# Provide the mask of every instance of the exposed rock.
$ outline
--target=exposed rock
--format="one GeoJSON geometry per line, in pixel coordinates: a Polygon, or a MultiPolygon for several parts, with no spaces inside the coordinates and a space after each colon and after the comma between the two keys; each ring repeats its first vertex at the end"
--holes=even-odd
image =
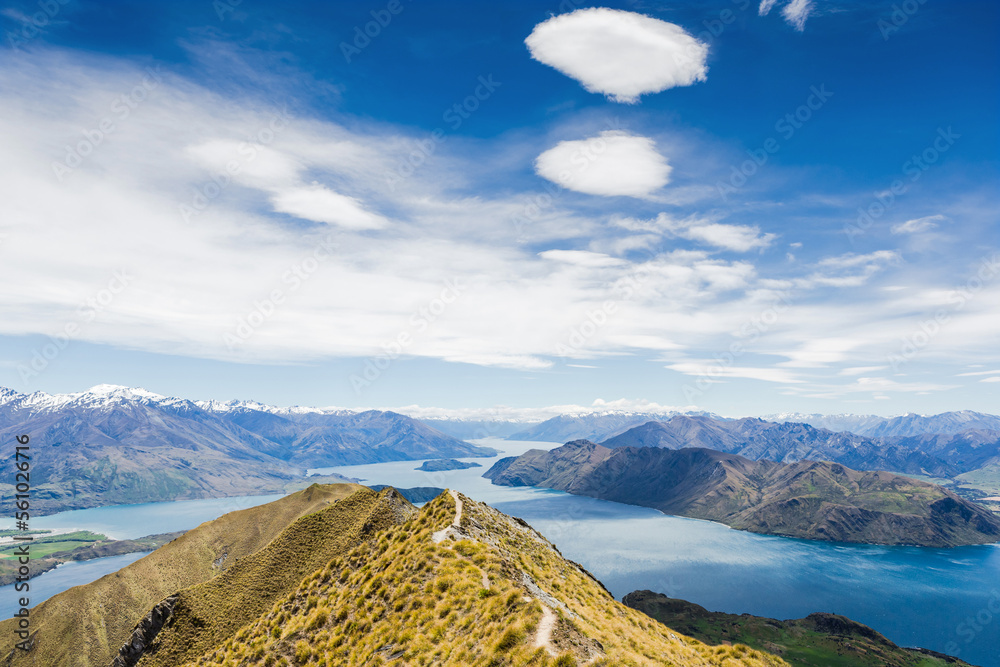
{"type": "Polygon", "coordinates": [[[136,626],[129,641],[119,649],[118,654],[112,662],[110,667],[134,667],[142,657],[164,625],[168,623],[172,616],[174,608],[178,600],[178,595],[174,594],[156,604],[143,619],[136,626]]]}

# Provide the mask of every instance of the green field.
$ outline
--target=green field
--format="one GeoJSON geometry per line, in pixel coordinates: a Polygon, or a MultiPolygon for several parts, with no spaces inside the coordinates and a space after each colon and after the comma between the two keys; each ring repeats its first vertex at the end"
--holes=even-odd
{"type": "MultiPolygon", "coordinates": [[[[109,539],[106,535],[96,533],[89,531],[77,531],[69,533],[36,538],[28,543],[30,547],[30,555],[32,559],[39,559],[56,552],[66,551],[83,546],[88,546],[100,541],[105,541],[109,539]]],[[[25,542],[11,544],[0,545],[0,558],[13,558],[18,551],[25,542]]]]}
{"type": "Polygon", "coordinates": [[[17,535],[32,535],[47,534],[53,532],[50,530],[32,530],[24,531],[13,529],[0,529],[0,537],[11,537],[17,535]]]}
{"type": "Polygon", "coordinates": [[[973,471],[956,476],[955,482],[963,487],[971,488],[982,491],[991,496],[995,496],[1000,495],[1000,465],[990,465],[973,471]]]}

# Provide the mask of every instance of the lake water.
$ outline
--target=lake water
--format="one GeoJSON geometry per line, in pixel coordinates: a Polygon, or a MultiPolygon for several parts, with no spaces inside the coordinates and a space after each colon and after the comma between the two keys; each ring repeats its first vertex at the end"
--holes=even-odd
{"type": "Polygon", "coordinates": [[[0,618],[9,618],[21,608],[18,601],[21,596],[29,597],[31,607],[59,593],[75,586],[89,583],[117,571],[148,554],[148,552],[140,552],[79,562],[69,562],[34,578],[29,583],[30,589],[27,593],[14,591],[15,584],[0,587],[0,618]]]}
{"type": "MultiPolygon", "coordinates": [[[[104,534],[114,539],[133,539],[149,535],[186,530],[230,512],[263,504],[281,498],[282,494],[252,496],[111,506],[68,511],[46,516],[31,518],[31,529],[81,530],[85,529],[104,534]]],[[[0,528],[13,528],[13,520],[0,523],[0,528]]]]}
{"type": "MultiPolygon", "coordinates": [[[[1000,667],[1000,545],[936,549],[839,544],[755,535],[710,522],[662,515],[654,510],[575,496],[550,490],[494,486],[480,476],[497,459],[463,459],[481,463],[485,467],[433,473],[413,470],[420,462],[402,462],[318,469],[318,473],[334,472],[363,479],[363,483],[453,488],[528,522],[554,542],[565,556],[586,566],[619,598],[634,589],[649,589],[695,602],[711,610],[796,619],[817,611],[840,613],[874,628],[902,646],[918,646],[951,653],[983,667],[1000,667]]],[[[32,528],[84,528],[123,538],[187,529],[230,511],[267,502],[279,496],[253,497],[122,506],[73,511],[32,520],[32,528]]],[[[65,565],[34,580],[32,603],[70,587],[94,580],[140,557],[131,555],[65,565]]],[[[557,443],[476,441],[506,451],[500,456],[515,455],[532,448],[556,447],[557,443]]],[[[13,611],[14,592],[0,588],[0,610],[6,616],[13,611]]]]}

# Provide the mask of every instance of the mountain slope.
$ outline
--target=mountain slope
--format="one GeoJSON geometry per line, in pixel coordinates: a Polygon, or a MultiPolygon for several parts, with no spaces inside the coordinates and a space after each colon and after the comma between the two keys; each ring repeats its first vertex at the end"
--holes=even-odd
{"type": "Polygon", "coordinates": [[[836,433],[801,423],[776,423],[754,418],[734,420],[719,420],[706,417],[680,415],[665,421],[649,422],[604,441],[602,445],[612,448],[627,446],[640,447],[663,447],[673,449],[685,447],[701,447],[739,455],[755,460],[764,459],[788,463],[809,459],[831,461],[859,470],[887,470],[940,477],[950,477],[969,469],[961,467],[957,458],[954,463],[927,452],[897,444],[891,444],[847,433],[836,433]]]}
{"type": "MultiPolygon", "coordinates": [[[[609,411],[578,414],[570,414],[560,415],[512,434],[506,439],[511,440],[556,442],[565,442],[578,439],[586,439],[594,441],[603,440],[623,432],[633,427],[651,421],[666,419],[679,413],[675,412],[659,413],[620,411],[609,411]]],[[[709,413],[689,413],[706,415],[709,413]]]]}
{"type": "MultiPolygon", "coordinates": [[[[198,403],[124,387],[103,384],[83,393],[55,395],[36,393],[27,395],[8,390],[0,390],[0,437],[11,442],[16,435],[27,433],[32,437],[33,509],[37,514],[104,505],[281,492],[289,482],[301,476],[306,468],[382,461],[495,455],[495,451],[453,439],[411,418],[389,412],[275,408],[253,403],[198,403]]],[[[5,499],[0,508],[10,508],[11,485],[0,484],[5,499]]]]}
{"type": "Polygon", "coordinates": [[[956,434],[931,434],[912,436],[883,438],[884,442],[902,448],[923,452],[947,462],[963,472],[967,472],[988,466],[1000,464],[1000,431],[969,429],[956,434]]]}
{"type": "Polygon", "coordinates": [[[480,419],[432,418],[418,417],[422,423],[426,424],[448,435],[464,440],[471,440],[491,437],[496,438],[505,438],[534,425],[538,424],[540,420],[528,421],[518,421],[507,419],[500,419],[486,420],[480,419]]]}
{"type": "MultiPolygon", "coordinates": [[[[345,484],[309,488],[268,504],[230,513],[194,529],[127,567],[85,586],[74,587],[39,604],[31,610],[31,627],[35,637],[35,648],[29,652],[15,651],[12,665],[42,667],[107,667],[120,646],[126,641],[135,625],[152,606],[169,594],[210,579],[239,561],[259,551],[298,518],[321,509],[365,487],[345,484]]],[[[13,651],[15,620],[5,620],[0,623],[0,658],[13,651]]]]}
{"type": "Polygon", "coordinates": [[[671,514],[718,521],[739,529],[763,533],[833,541],[938,546],[1000,542],[1000,518],[938,486],[885,472],[859,472],[835,463],[803,461],[786,465],[766,460],[753,461],[737,455],[700,448],[667,449],[650,447],[610,449],[587,441],[575,441],[549,451],[532,450],[513,460],[503,459],[483,475],[495,484],[511,486],[540,486],[607,500],[650,507],[671,514]]]}
{"type": "MultiPolygon", "coordinates": [[[[615,601],[599,583],[582,568],[562,558],[553,545],[526,524],[457,493],[447,493],[426,504],[413,519],[364,542],[303,579],[296,588],[224,642],[182,664],[155,653],[138,661],[138,667],[179,665],[365,665],[376,664],[482,666],[509,665],[715,665],[758,667],[786,664],[766,653],[742,647],[709,647],[674,632],[615,601]]],[[[158,634],[168,638],[196,636],[198,628],[187,615],[169,615],[158,634]]]]}
{"type": "Polygon", "coordinates": [[[278,447],[275,456],[298,466],[319,467],[434,458],[453,458],[496,455],[495,450],[470,444],[447,435],[421,422],[397,413],[371,410],[362,412],[293,408],[282,409],[249,402],[216,403],[207,401],[200,406],[249,432],[275,443],[278,447]]]}
{"type": "Polygon", "coordinates": [[[901,648],[871,628],[839,615],[823,613],[814,613],[803,619],[784,621],[745,614],[739,615],[709,611],[698,605],[682,600],[670,598],[647,590],[630,592],[622,600],[625,605],[643,612],[667,626],[710,644],[739,643],[778,654],[794,667],[883,667],[890,665],[897,667],[969,667],[964,661],[926,650],[901,648]]]}
{"type": "Polygon", "coordinates": [[[830,415],[792,413],[769,415],[762,418],[769,421],[807,423],[818,428],[824,428],[834,431],[847,431],[867,437],[904,437],[934,434],[955,434],[971,429],[1000,431],[1000,416],[966,410],[930,415],[907,414],[893,417],[880,417],[872,415],[852,415],[848,414],[830,415]]]}
{"type": "Polygon", "coordinates": [[[115,387],[97,387],[90,392],[72,395],[8,394],[0,405],[0,438],[11,442],[16,434],[31,434],[33,508],[38,513],[101,505],[280,492],[284,484],[294,479],[300,471],[268,453],[275,445],[206,412],[189,401],[115,387]]]}

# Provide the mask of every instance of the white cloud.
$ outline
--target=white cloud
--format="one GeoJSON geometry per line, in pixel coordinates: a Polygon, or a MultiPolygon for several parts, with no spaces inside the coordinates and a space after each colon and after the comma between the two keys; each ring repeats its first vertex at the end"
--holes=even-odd
{"type": "Polygon", "coordinates": [[[872,266],[877,266],[900,261],[899,254],[893,251],[876,251],[871,253],[861,255],[850,253],[824,259],[819,262],[819,267],[838,269],[847,269],[872,266]]]}
{"type": "Polygon", "coordinates": [[[924,232],[938,227],[938,223],[948,219],[942,215],[934,215],[910,220],[894,225],[891,229],[891,234],[914,234],[924,232]]]}
{"type": "Polygon", "coordinates": [[[666,368],[682,373],[686,375],[713,378],[744,378],[784,384],[797,384],[803,381],[789,371],[778,368],[745,367],[731,366],[716,362],[702,361],[704,362],[680,362],[667,365],[666,368]]]}
{"type": "MultiPolygon", "coordinates": [[[[483,151],[510,149],[510,137],[492,145],[451,136],[424,166],[389,187],[384,176],[405,160],[421,136],[401,128],[330,117],[293,119],[273,140],[242,156],[241,144],[270,124],[275,110],[226,98],[166,72],[159,87],[61,182],[51,166],[109,113],[109,104],[143,78],[141,68],[39,50],[31,58],[15,53],[0,63],[0,135],[6,137],[0,167],[5,196],[0,205],[0,247],[10,279],[0,283],[0,335],[57,334],[120,268],[133,277],[129,286],[80,329],[78,340],[132,350],[254,363],[285,363],[374,355],[402,333],[414,334],[406,356],[526,369],[551,368],[555,349],[610,299],[617,310],[568,360],[684,353],[702,370],[746,328],[756,337],[753,350],[719,378],[788,382],[811,391],[835,391],[806,374],[804,361],[832,376],[847,366],[846,382],[870,374],[939,306],[952,318],[911,364],[950,362],[967,372],[973,360],[996,368],[996,314],[1000,309],[1000,280],[986,281],[955,308],[956,290],[966,286],[964,268],[905,264],[891,251],[818,259],[803,252],[793,266],[770,256],[730,258],[716,251],[747,252],[774,245],[774,235],[679,206],[651,219],[621,218],[608,225],[608,209],[583,215],[554,195],[519,229],[511,222],[538,193],[518,191],[503,159],[484,168],[483,151]],[[223,340],[277,288],[285,299],[246,340],[231,350],[223,340]],[[412,318],[439,298],[447,280],[463,284],[462,294],[420,331],[413,330],[412,318]],[[195,217],[185,222],[177,207],[215,188],[195,217]],[[880,273],[908,290],[857,289],[880,273]],[[857,340],[855,348],[809,349],[808,341],[857,340]],[[780,291],[789,295],[776,320],[759,324],[780,291]],[[331,230],[338,246],[314,264],[314,252],[331,230]],[[221,189],[215,180],[234,159],[239,173],[221,189]],[[800,363],[800,367],[766,367],[775,359],[800,363]],[[695,247],[670,247],[669,238],[690,241],[695,247]],[[277,207],[303,220],[274,214],[277,207]]],[[[518,145],[515,174],[536,150],[537,134],[518,145]]],[[[616,201],[614,211],[647,210],[649,202],[616,201]]]]}
{"type": "Polygon", "coordinates": [[[713,223],[709,224],[691,227],[683,231],[683,237],[692,240],[700,241],[709,245],[737,252],[746,252],[753,249],[764,248],[770,245],[775,236],[774,234],[762,234],[758,227],[731,225],[713,223]]]}
{"type": "Polygon", "coordinates": [[[381,228],[387,223],[385,219],[366,210],[359,200],[332,191],[318,184],[304,187],[297,187],[281,190],[274,194],[271,199],[275,211],[317,222],[321,222],[356,230],[381,228]]]}
{"type": "Polygon", "coordinates": [[[1000,376],[994,376],[992,377],[985,378],[981,380],[980,381],[980,382],[985,383],[995,383],[1000,382],[1000,376]]]}
{"type": "MultiPolygon", "coordinates": [[[[813,4],[812,0],[790,0],[782,10],[782,14],[787,23],[793,26],[797,31],[803,31],[806,22],[813,9],[813,4]]],[[[759,6],[759,15],[766,16],[777,3],[777,0],[762,0],[759,6]]]]}
{"type": "Polygon", "coordinates": [[[419,419],[458,419],[474,421],[508,420],[512,421],[539,422],[561,415],[585,415],[624,411],[668,415],[673,413],[696,410],[696,406],[678,406],[664,405],[644,399],[632,399],[624,398],[609,400],[598,398],[590,405],[565,404],[541,407],[518,408],[507,406],[498,406],[487,408],[460,408],[456,409],[414,405],[399,407],[382,407],[376,409],[389,410],[419,419]]]}
{"type": "Polygon", "coordinates": [[[759,7],[759,15],[763,16],[767,15],[776,3],[777,0],[761,0],[759,7]]]}
{"type": "Polygon", "coordinates": [[[791,0],[782,11],[783,16],[789,24],[793,26],[799,31],[803,31],[807,19],[812,11],[813,5],[812,0],[791,0]]]}
{"type": "Polygon", "coordinates": [[[870,366],[852,367],[841,369],[838,373],[838,375],[845,376],[851,376],[866,375],[880,370],[884,370],[888,367],[884,365],[879,365],[877,366],[870,366]]]}
{"type": "Polygon", "coordinates": [[[587,251],[567,250],[550,250],[539,253],[541,257],[568,264],[586,267],[602,267],[621,266],[627,263],[622,260],[611,257],[605,254],[587,251]]]}
{"type": "Polygon", "coordinates": [[[769,233],[761,233],[760,227],[754,226],[723,224],[702,219],[695,216],[684,219],[676,219],[665,213],[661,213],[654,220],[643,220],[619,217],[612,220],[615,225],[633,231],[641,231],[657,233],[669,237],[682,238],[728,251],[741,252],[765,248],[771,245],[777,235],[769,233]]]}
{"type": "Polygon", "coordinates": [[[636,13],[604,8],[588,8],[553,17],[537,25],[525,41],[533,58],[580,82],[588,92],[603,93],[616,102],[635,103],[642,94],[653,93],[679,86],[687,86],[706,79],[708,46],[694,38],[679,26],[636,13]]]}
{"type": "Polygon", "coordinates": [[[645,197],[668,183],[671,169],[665,157],[658,153],[652,139],[628,134],[620,131],[606,131],[597,136],[582,140],[563,141],[539,155],[535,162],[535,170],[541,176],[565,188],[584,193],[597,195],[645,197]]]}
{"type": "Polygon", "coordinates": [[[919,394],[946,391],[959,387],[955,385],[946,385],[929,382],[899,382],[887,378],[875,377],[860,377],[853,384],[839,385],[822,385],[814,384],[809,387],[793,387],[792,390],[799,394],[812,398],[835,399],[856,394],[871,393],[877,398],[886,393],[914,393],[919,394]]]}

